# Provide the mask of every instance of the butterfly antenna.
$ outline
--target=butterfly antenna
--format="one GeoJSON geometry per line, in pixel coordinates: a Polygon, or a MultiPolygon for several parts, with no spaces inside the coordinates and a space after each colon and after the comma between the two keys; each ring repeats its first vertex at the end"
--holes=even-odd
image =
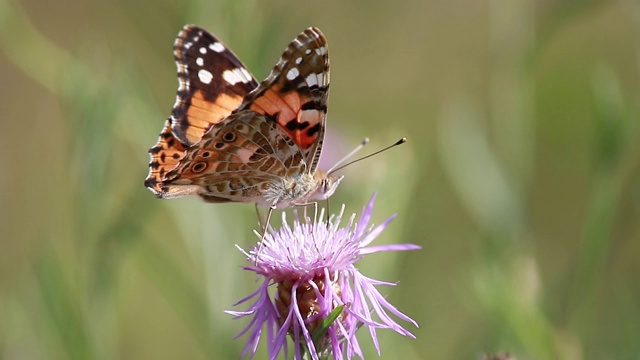
{"type": "Polygon", "coordinates": [[[338,167],[356,153],[364,147],[369,142],[369,138],[365,138],[360,144],[349,153],[341,159],[328,170],[327,173],[331,174],[334,170],[334,169],[338,167]]]}
{"type": "Polygon", "coordinates": [[[336,166],[342,163],[345,159],[349,157],[358,150],[362,148],[368,141],[366,138],[360,145],[328,171],[327,174],[330,174],[337,171],[342,169],[352,164],[368,158],[390,149],[396,146],[403,144],[407,142],[407,138],[403,137],[395,143],[382,149],[370,154],[358,159],[352,161],[340,166],[336,166]]]}

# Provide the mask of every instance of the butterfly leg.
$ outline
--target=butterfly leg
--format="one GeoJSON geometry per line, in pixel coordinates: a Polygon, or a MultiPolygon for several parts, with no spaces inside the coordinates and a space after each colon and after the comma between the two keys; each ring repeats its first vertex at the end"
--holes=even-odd
{"type": "Polygon", "coordinates": [[[258,221],[259,226],[263,233],[265,232],[265,225],[263,225],[262,220],[262,219],[259,208],[257,203],[255,203],[255,208],[258,221]]]}
{"type": "MultiPolygon", "coordinates": [[[[257,267],[258,257],[263,247],[263,242],[269,225],[270,219],[271,216],[273,211],[277,207],[273,206],[270,206],[267,214],[266,221],[263,227],[262,228],[262,235],[260,239],[258,249],[256,253],[255,261],[254,265],[255,264],[257,267]]],[[[256,207],[256,211],[258,211],[257,206],[256,207]]]]}
{"type": "Polygon", "coordinates": [[[329,202],[329,198],[327,198],[326,201],[326,220],[327,224],[329,223],[330,211],[329,206],[330,206],[329,202]]]}
{"type": "Polygon", "coordinates": [[[313,202],[294,204],[294,206],[303,208],[303,217],[305,221],[310,220],[307,216],[307,207],[311,205],[313,205],[314,209],[314,213],[313,222],[316,222],[317,220],[318,202],[313,202]]]}
{"type": "Polygon", "coordinates": [[[317,222],[317,217],[318,203],[316,202],[310,202],[312,203],[307,203],[300,205],[304,207],[304,213],[305,221],[307,221],[311,220],[311,219],[307,217],[307,207],[313,204],[314,210],[313,214],[314,212],[313,221],[314,223],[317,222]]]}

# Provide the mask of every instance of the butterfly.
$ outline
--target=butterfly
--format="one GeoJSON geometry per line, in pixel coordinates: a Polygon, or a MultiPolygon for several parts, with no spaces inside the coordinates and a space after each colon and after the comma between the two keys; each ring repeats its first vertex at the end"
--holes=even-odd
{"type": "Polygon", "coordinates": [[[259,84],[238,58],[218,39],[204,29],[188,24],[178,35],[174,44],[174,55],[177,67],[179,85],[175,104],[155,145],[149,151],[150,157],[149,172],[144,185],[158,197],[168,199],[196,195],[211,203],[244,202],[270,207],[269,216],[273,209],[305,205],[330,198],[342,179],[317,169],[325,133],[329,80],[329,63],[327,41],[319,29],[311,27],[299,34],[288,46],[267,78],[259,84]]]}

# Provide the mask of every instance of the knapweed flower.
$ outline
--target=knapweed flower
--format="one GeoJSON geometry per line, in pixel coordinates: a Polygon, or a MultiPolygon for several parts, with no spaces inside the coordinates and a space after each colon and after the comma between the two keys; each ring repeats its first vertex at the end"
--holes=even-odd
{"type": "Polygon", "coordinates": [[[251,302],[246,311],[227,311],[237,317],[251,317],[250,323],[237,337],[248,333],[248,340],[242,356],[248,353],[253,357],[262,336],[266,334],[269,359],[275,359],[282,350],[288,359],[287,334],[293,339],[295,360],[305,355],[316,360],[329,358],[342,359],[357,356],[364,357],[355,334],[360,327],[368,329],[376,349],[380,355],[376,329],[391,329],[403,335],[415,338],[413,334],[398,324],[389,314],[418,326],[416,322],[389,303],[375,286],[396,284],[368,278],[358,271],[355,265],[365,255],[377,252],[420,249],[418,245],[408,244],[369,246],[396,215],[389,218],[377,227],[369,226],[375,194],[356,223],[354,213],[346,226],[340,227],[344,206],[338,215],[327,221],[301,221],[297,218],[290,227],[283,213],[283,226],[279,230],[269,229],[263,240],[263,245],[248,252],[241,249],[251,264],[243,269],[255,272],[263,279],[260,288],[235,305],[251,302]],[[269,289],[275,287],[274,295],[270,294],[269,289]]]}

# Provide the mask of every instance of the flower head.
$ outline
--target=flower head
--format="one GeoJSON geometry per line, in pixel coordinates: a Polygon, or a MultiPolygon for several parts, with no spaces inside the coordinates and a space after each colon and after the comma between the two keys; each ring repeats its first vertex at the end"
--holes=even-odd
{"type": "Polygon", "coordinates": [[[252,301],[246,311],[227,311],[237,317],[252,316],[250,323],[238,336],[248,333],[248,341],[243,354],[249,353],[254,356],[261,337],[266,328],[269,359],[275,359],[282,349],[287,354],[287,334],[292,337],[294,345],[294,358],[301,359],[304,350],[314,359],[325,358],[331,355],[337,359],[350,358],[363,355],[355,334],[357,329],[364,326],[368,329],[379,354],[376,329],[391,329],[403,335],[416,337],[397,323],[389,314],[418,326],[416,322],[389,303],[375,286],[395,284],[369,278],[360,273],[354,264],[367,254],[383,251],[414,250],[420,247],[412,244],[369,246],[395,216],[391,217],[375,228],[368,225],[373,208],[375,194],[363,211],[357,223],[353,214],[346,227],[340,227],[344,206],[338,215],[325,222],[302,222],[297,218],[290,227],[283,213],[283,226],[279,230],[269,229],[258,252],[257,248],[247,252],[241,249],[252,265],[243,268],[254,272],[263,278],[262,284],[254,293],[239,301],[236,305],[252,301]],[[268,291],[273,284],[277,288],[273,297],[268,291]],[[326,319],[337,314],[336,320],[327,324],[326,319]]]}

